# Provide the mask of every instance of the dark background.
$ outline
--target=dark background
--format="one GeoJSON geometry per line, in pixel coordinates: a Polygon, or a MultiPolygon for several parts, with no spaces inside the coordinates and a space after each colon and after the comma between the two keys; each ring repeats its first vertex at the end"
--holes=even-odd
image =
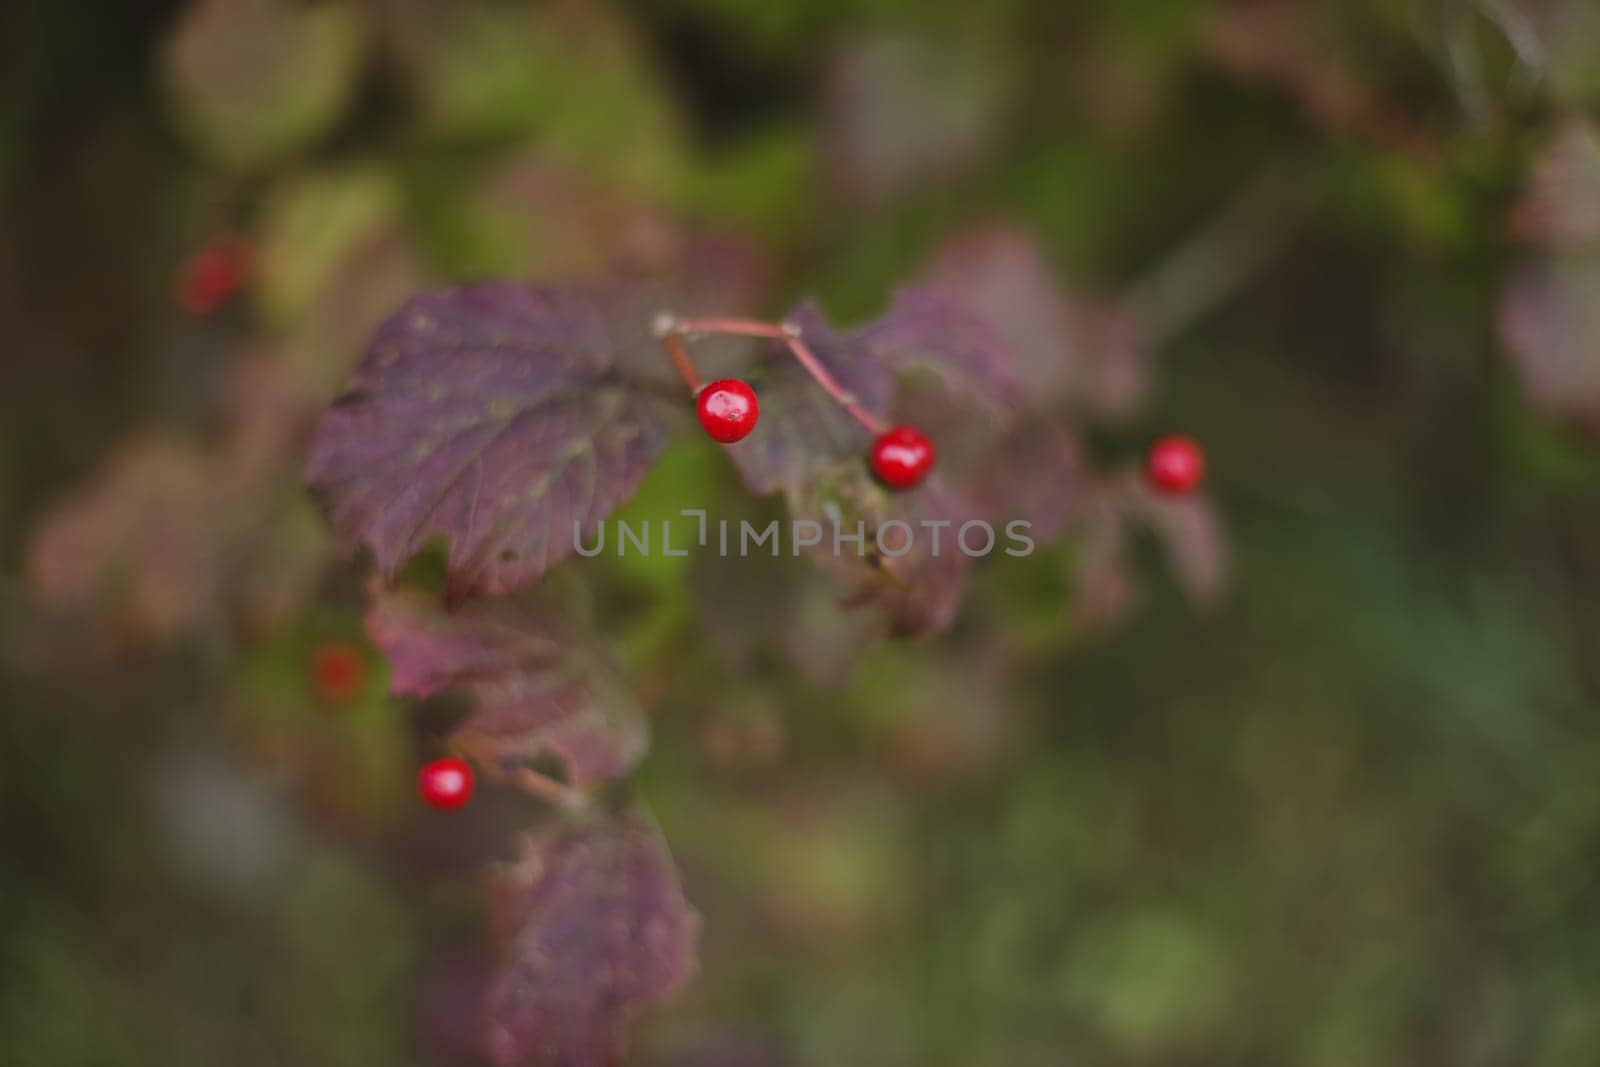
{"type": "MultiPolygon", "coordinates": [[[[1116,355],[1144,388],[1124,411],[1084,406],[1069,422],[1095,475],[1061,490],[1074,512],[1066,538],[1029,560],[987,562],[950,632],[924,642],[855,642],[796,615],[751,638],[763,588],[677,559],[574,561],[550,580],[585,582],[653,715],[657,743],[639,780],[706,919],[700,980],[636,1035],[637,1062],[679,1064],[1579,1065],[1600,1063],[1600,452],[1600,137],[1600,14],[1588,0],[1353,2],[746,0],[455,4],[206,0],[195,5],[24,1],[0,11],[0,1060],[16,1067],[470,1063],[486,958],[481,871],[539,811],[493,790],[456,817],[422,810],[410,782],[449,709],[391,700],[360,630],[362,565],[336,561],[298,475],[304,420],[343,380],[373,323],[412,288],[478,276],[578,279],[618,259],[638,265],[676,225],[713,227],[747,243],[770,315],[811,293],[844,322],[869,316],[949,238],[1000,219],[1038,242],[1066,299],[1131,314],[1145,343],[1116,355]],[[1110,486],[1151,437],[1176,427],[1205,443],[1223,538],[1095,526],[1110,486]],[[225,232],[255,249],[244,291],[206,315],[174,298],[190,256],[225,232]],[[352,693],[329,696],[307,667],[330,641],[357,648],[365,668],[352,693]]],[[[679,502],[741,499],[714,447],[681,440],[627,513],[670,516],[679,502]]]]}

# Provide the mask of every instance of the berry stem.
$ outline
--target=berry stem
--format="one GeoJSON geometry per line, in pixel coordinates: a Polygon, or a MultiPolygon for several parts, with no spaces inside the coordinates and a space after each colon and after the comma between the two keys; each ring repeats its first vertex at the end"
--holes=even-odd
{"type": "Polygon", "coordinates": [[[731,318],[701,318],[697,319],[674,319],[672,329],[679,334],[717,334],[784,339],[789,336],[781,326],[760,321],[731,318]]]}
{"type": "Polygon", "coordinates": [[[562,810],[575,811],[587,807],[590,797],[581,790],[564,784],[546,774],[525,766],[508,767],[497,755],[493,747],[470,743],[463,740],[452,745],[455,751],[477,766],[480,774],[487,780],[502,784],[510,784],[527,794],[562,810]]]}
{"type": "Polygon", "coordinates": [[[691,360],[681,335],[676,332],[670,332],[662,335],[662,342],[677,371],[688,387],[692,395],[698,394],[703,385],[691,360]]]}
{"type": "Polygon", "coordinates": [[[886,427],[882,422],[860,407],[853,396],[843,389],[796,332],[785,329],[782,335],[795,358],[828,394],[838,404],[875,437],[884,434],[886,427]]]}
{"type": "Polygon", "coordinates": [[[589,801],[588,796],[581,791],[565,785],[546,775],[527,767],[519,767],[509,773],[511,782],[526,793],[564,810],[577,810],[586,807],[589,801]]]}
{"type": "Polygon", "coordinates": [[[791,325],[732,318],[707,318],[685,319],[664,315],[658,320],[656,330],[676,368],[694,394],[702,387],[682,340],[685,334],[728,335],[764,338],[782,341],[795,359],[830,397],[870,433],[877,437],[886,431],[886,425],[861,407],[853,395],[843,388],[802,339],[799,330],[791,325]]]}

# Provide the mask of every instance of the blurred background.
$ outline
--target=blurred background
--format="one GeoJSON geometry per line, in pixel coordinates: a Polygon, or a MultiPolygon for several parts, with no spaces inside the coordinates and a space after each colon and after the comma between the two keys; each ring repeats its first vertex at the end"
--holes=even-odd
{"type": "MultiPolygon", "coordinates": [[[[1086,0],[463,0],[10,1],[0,26],[0,1063],[25,1067],[471,1064],[489,955],[483,872],[545,815],[529,799],[491,788],[457,816],[424,810],[412,778],[457,707],[387,698],[385,666],[362,635],[364,563],[339,559],[299,477],[307,427],[350,370],[374,324],[416,288],[484,276],[579,282],[615,271],[715,283],[729,310],[774,316],[808,293],[844,323],[876,315],[897,285],[932,276],[977,290],[1056,382],[1055,425],[1077,457],[1051,497],[1060,534],[1032,558],[987,560],[948,631],[921,641],[866,640],[808,567],[730,571],[703,557],[571,560],[546,580],[590,606],[651,713],[656,743],[638,779],[705,918],[700,978],[635,1033],[632,1062],[669,1065],[1583,1065],[1600,1063],[1600,6],[1590,0],[1086,0]],[[1194,514],[1141,514],[1121,487],[1150,438],[1176,428],[1197,436],[1211,456],[1210,503],[1194,514]]],[[[760,513],[709,441],[683,435],[624,514],[667,517],[688,497],[733,516],[760,513]]]]}

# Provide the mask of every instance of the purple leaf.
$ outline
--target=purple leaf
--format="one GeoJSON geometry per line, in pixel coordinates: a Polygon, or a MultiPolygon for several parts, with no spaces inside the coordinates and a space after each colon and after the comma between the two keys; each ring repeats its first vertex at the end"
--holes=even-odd
{"type": "Polygon", "coordinates": [[[809,551],[841,586],[845,605],[880,609],[890,633],[897,636],[924,635],[942,630],[955,616],[971,559],[960,550],[956,538],[962,524],[975,516],[955,502],[935,476],[912,491],[891,492],[880,486],[858,465],[847,463],[819,477],[803,492],[790,500],[792,514],[819,522],[824,530],[821,543],[809,551]],[[843,541],[835,548],[834,531],[853,537],[859,532],[865,541],[862,551],[843,541]],[[923,525],[927,522],[944,524],[936,530],[923,525]]]}
{"type": "Polygon", "coordinates": [[[647,743],[646,727],[636,701],[616,671],[590,643],[526,605],[509,600],[476,601],[449,612],[422,595],[406,592],[379,592],[365,620],[370,637],[393,664],[391,692],[424,697],[459,686],[474,699],[475,713],[458,728],[455,738],[459,745],[496,759],[526,760],[544,751],[563,759],[574,782],[580,785],[625,774],[643,754],[647,743]]]}
{"type": "Polygon", "coordinates": [[[1133,609],[1141,589],[1129,561],[1132,530],[1120,495],[1115,489],[1104,489],[1091,494],[1086,501],[1079,529],[1079,540],[1071,564],[1075,611],[1082,625],[1091,629],[1109,626],[1123,619],[1133,609]]]}
{"type": "Polygon", "coordinates": [[[1500,331],[1531,404],[1550,415],[1591,420],[1600,410],[1600,253],[1574,256],[1548,255],[1516,268],[1502,296],[1499,312],[1500,331]]]}
{"type": "Polygon", "coordinates": [[[1079,530],[1081,536],[1073,566],[1078,611],[1088,627],[1111,625],[1126,616],[1141,595],[1141,584],[1133,564],[1133,537],[1139,526],[1151,530],[1165,553],[1179,586],[1191,604],[1200,610],[1214,606],[1227,591],[1231,569],[1227,538],[1214,506],[1206,496],[1198,494],[1179,499],[1162,498],[1151,492],[1137,475],[1129,474],[1092,492],[1085,498],[1079,530]]]}
{"type": "Polygon", "coordinates": [[[1226,535],[1216,509],[1206,496],[1197,493],[1177,498],[1156,495],[1141,485],[1130,493],[1129,508],[1153,528],[1164,549],[1179,585],[1192,604],[1198,607],[1212,606],[1225,593],[1229,582],[1231,566],[1226,535]]]}
{"type": "Polygon", "coordinates": [[[991,412],[975,408],[962,396],[936,386],[902,390],[894,405],[894,420],[923,428],[938,442],[938,479],[974,518],[982,518],[1001,528],[1014,519],[1033,523],[1029,535],[1039,540],[1053,540],[1081,502],[1087,480],[1077,440],[1053,417],[1030,411],[1010,423],[991,412]]]}
{"type": "MultiPolygon", "coordinates": [[[[783,321],[798,327],[809,349],[864,410],[885,419],[893,399],[896,372],[928,369],[953,389],[996,410],[1009,411],[1017,399],[1017,385],[1006,346],[984,321],[964,310],[944,293],[908,288],[897,293],[884,317],[843,334],[830,327],[813,301],[798,304],[783,321]]],[[[839,407],[781,345],[771,345],[751,370],[750,378],[762,401],[762,421],[755,434],[729,452],[751,489],[759,493],[800,491],[816,473],[848,460],[863,460],[872,436],[839,407]]]]}
{"type": "MultiPolygon", "coordinates": [[[[521,152],[491,177],[480,199],[485,221],[499,241],[512,246],[502,272],[540,284],[547,282],[609,284],[622,278],[651,304],[638,321],[646,331],[657,312],[668,310],[681,315],[729,315],[750,312],[765,285],[768,268],[764,256],[754,246],[735,236],[689,225],[627,183],[603,181],[590,170],[564,164],[543,150],[521,152]]],[[[655,367],[666,369],[654,334],[646,336],[655,367]]]]}
{"type": "MultiPolygon", "coordinates": [[[[929,633],[948,624],[957,606],[969,561],[952,543],[953,530],[973,516],[941,487],[937,476],[913,492],[889,494],[871,478],[866,461],[872,436],[834,402],[781,345],[772,345],[752,369],[750,379],[762,401],[762,420],[751,437],[727,450],[750,488],[759,494],[783,490],[793,517],[823,524],[824,542],[813,552],[844,585],[847,603],[881,608],[893,633],[929,633]],[[910,552],[896,558],[871,552],[877,531],[892,520],[907,523],[915,533],[910,552]],[[861,522],[869,550],[864,557],[847,544],[842,555],[832,552],[834,528],[852,535],[861,522]],[[950,521],[937,556],[922,521],[950,521]]],[[[882,318],[845,334],[830,328],[813,302],[799,304],[784,320],[798,327],[807,346],[843,388],[868,412],[885,421],[895,399],[896,372],[930,369],[949,394],[961,396],[969,412],[975,406],[998,425],[1009,417],[1017,392],[1006,347],[988,326],[943,294],[922,290],[903,290],[882,318]]]]}
{"type": "Polygon", "coordinates": [[[1004,413],[1017,407],[1020,393],[1010,345],[986,318],[949,292],[930,288],[905,288],[897,291],[885,315],[851,333],[849,341],[881,364],[895,370],[931,370],[952,388],[968,393],[978,403],[1004,413]]]}
{"type": "Polygon", "coordinates": [[[209,458],[192,443],[152,437],[126,443],[93,483],[74,491],[52,508],[33,530],[25,568],[34,595],[49,609],[65,612],[101,612],[139,635],[164,641],[214,616],[221,545],[206,505],[212,488],[209,458]]]}
{"type": "Polygon", "coordinates": [[[1600,238],[1600,137],[1591,123],[1573,118],[1543,148],[1535,162],[1528,186],[1512,213],[1511,229],[1519,237],[1548,244],[1570,247],[1595,244],[1600,238]]]}
{"type": "Polygon", "coordinates": [[[644,1007],[671,999],[688,983],[694,973],[700,920],[683,896],[679,875],[658,833],[642,816],[627,814],[600,820],[560,825],[525,839],[522,858],[498,879],[491,901],[494,923],[506,942],[505,962],[491,983],[486,1002],[486,1051],[501,1067],[606,1067],[620,1062],[630,1021],[644,1007]]]}
{"type": "MultiPolygon", "coordinates": [[[[770,265],[756,247],[740,238],[724,234],[681,229],[673,231],[655,260],[619,263],[603,296],[608,325],[617,344],[620,368],[635,380],[676,390],[682,387],[653,328],[663,311],[682,317],[754,314],[769,283],[770,265]]],[[[706,380],[744,375],[754,347],[743,339],[723,338],[695,345],[694,364],[706,380]]]]}
{"type": "Polygon", "coordinates": [[[1080,504],[1087,480],[1085,464],[1076,439],[1056,421],[1035,416],[1017,424],[989,449],[966,482],[968,495],[978,512],[997,524],[1018,520],[1030,522],[1029,535],[1042,543],[1056,538],[1080,504]]]}
{"type": "Polygon", "coordinates": [[[144,437],[123,444],[94,482],[67,496],[35,527],[28,550],[27,574],[34,592],[47,607],[69,613],[95,612],[125,636],[162,641],[234,618],[251,629],[269,629],[288,621],[312,594],[331,556],[324,525],[309,506],[295,473],[309,420],[306,405],[293,393],[276,352],[240,357],[229,369],[228,433],[205,449],[186,439],[144,437]]]}
{"type": "MultiPolygon", "coordinates": [[[[497,272],[540,284],[555,283],[588,285],[616,346],[618,367],[634,380],[677,390],[681,385],[652,326],[663,311],[682,317],[753,315],[769,282],[770,266],[758,247],[734,234],[689,225],[627,184],[601,181],[592,173],[558,161],[543,150],[519,153],[490,179],[479,204],[496,240],[514,246],[497,272]]],[[[706,380],[741,374],[751,346],[745,343],[696,346],[695,361],[706,380]]]]}
{"type": "Polygon", "coordinates": [[[1069,297],[1037,242],[1026,232],[1011,225],[993,224],[972,229],[942,244],[924,273],[927,284],[942,290],[997,331],[1011,351],[1016,371],[1028,396],[1036,401],[1062,397],[1108,417],[1127,414],[1141,402],[1148,384],[1148,366],[1138,331],[1123,313],[1111,307],[1069,297]]]}
{"type": "Polygon", "coordinates": [[[881,561],[882,578],[866,587],[869,596],[884,609],[892,635],[917,636],[941,631],[952,621],[960,602],[971,560],[957,545],[956,536],[963,523],[972,518],[971,512],[959,507],[934,479],[912,492],[895,494],[891,517],[908,523],[918,534],[909,553],[881,561]],[[946,522],[936,549],[930,531],[921,524],[925,522],[946,522]]]}
{"type": "Polygon", "coordinates": [[[662,445],[662,432],[641,394],[614,381],[617,346],[589,299],[574,290],[532,288],[512,283],[486,283],[425,294],[412,299],[380,329],[347,392],[324,414],[306,473],[328,506],[340,543],[369,545],[386,577],[437,535],[447,539],[451,593],[502,592],[530,583],[571,550],[575,523],[588,530],[632,493],[662,445]]]}
{"type": "MultiPolygon", "coordinates": [[[[762,417],[754,434],[727,450],[752,492],[799,492],[817,472],[849,458],[864,456],[872,437],[828,396],[782,346],[772,345],[751,368],[748,377],[760,397],[762,417]]],[[[893,388],[892,372],[827,324],[816,304],[809,301],[796,306],[784,320],[800,328],[805,342],[834,378],[868,411],[880,415],[887,411],[893,388]]]]}

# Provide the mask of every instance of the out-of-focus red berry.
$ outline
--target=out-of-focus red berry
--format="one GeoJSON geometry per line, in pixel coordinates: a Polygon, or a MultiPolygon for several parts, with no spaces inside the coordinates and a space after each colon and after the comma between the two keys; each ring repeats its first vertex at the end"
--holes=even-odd
{"type": "Polygon", "coordinates": [[[245,239],[236,235],[226,235],[215,239],[194,253],[182,267],[177,282],[177,300],[182,310],[189,315],[198,317],[212,313],[237,294],[249,277],[253,259],[250,245],[245,239]]]}
{"type": "Polygon", "coordinates": [[[449,757],[435,760],[423,765],[419,772],[418,783],[419,794],[428,805],[441,810],[453,810],[462,807],[472,796],[475,785],[474,773],[469,763],[459,758],[449,757]]]}
{"type": "Polygon", "coordinates": [[[1206,465],[1204,453],[1191,438],[1181,435],[1169,435],[1158,440],[1152,445],[1146,458],[1145,473],[1147,482],[1157,491],[1171,495],[1187,494],[1198,488],[1204,479],[1206,465]]]}
{"type": "Polygon", "coordinates": [[[358,649],[343,642],[328,641],[318,645],[312,653],[310,672],[314,691],[319,698],[331,704],[345,704],[355,698],[364,686],[366,678],[366,661],[358,649]]]}

